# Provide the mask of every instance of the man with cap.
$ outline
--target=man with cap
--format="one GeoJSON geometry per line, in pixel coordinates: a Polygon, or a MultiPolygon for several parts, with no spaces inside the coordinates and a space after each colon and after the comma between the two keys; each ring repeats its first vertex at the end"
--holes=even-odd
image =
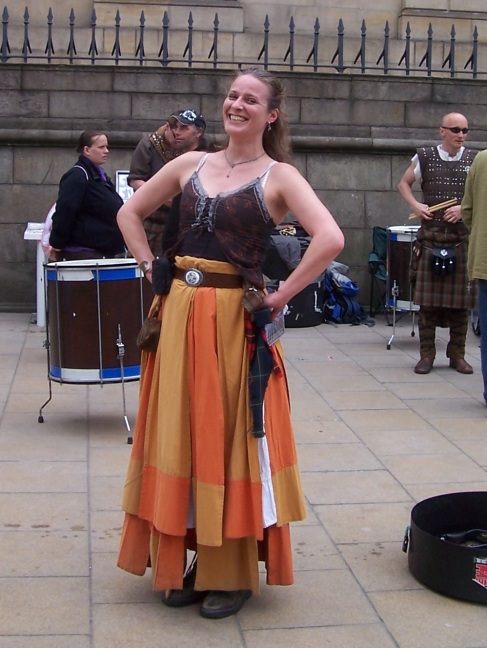
{"type": "MultiPolygon", "coordinates": [[[[135,191],[160,170],[165,163],[183,153],[193,150],[206,150],[207,144],[204,135],[206,124],[204,117],[195,109],[187,109],[172,113],[165,124],[155,131],[147,135],[140,140],[132,157],[128,178],[128,182],[135,191]]],[[[144,227],[151,250],[155,256],[161,256],[163,230],[171,205],[163,204],[154,213],[144,220],[144,227]]]]}

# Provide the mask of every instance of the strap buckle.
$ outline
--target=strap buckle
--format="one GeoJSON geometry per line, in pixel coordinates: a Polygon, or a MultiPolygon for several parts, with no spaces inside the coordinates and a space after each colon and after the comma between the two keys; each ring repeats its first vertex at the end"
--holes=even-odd
{"type": "Polygon", "coordinates": [[[186,270],[184,274],[184,281],[188,286],[195,287],[199,286],[203,283],[204,277],[203,273],[199,270],[195,268],[191,268],[186,270]]]}

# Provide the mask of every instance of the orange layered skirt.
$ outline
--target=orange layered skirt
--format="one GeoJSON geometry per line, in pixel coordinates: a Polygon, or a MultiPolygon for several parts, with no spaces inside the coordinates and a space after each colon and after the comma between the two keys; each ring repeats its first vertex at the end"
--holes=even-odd
{"type": "MultiPolygon", "coordinates": [[[[288,523],[304,519],[305,511],[292,428],[287,384],[279,341],[271,348],[283,373],[271,375],[264,399],[265,438],[253,438],[248,385],[248,351],[245,337],[242,289],[193,288],[175,279],[161,311],[162,323],[160,342],[156,354],[143,354],[138,413],[131,456],[124,488],[122,505],[125,512],[118,567],[141,576],[151,566],[154,590],[181,589],[187,549],[197,551],[198,563],[195,588],[199,590],[259,590],[258,560],[264,561],[269,585],[288,585],[293,583],[292,553],[288,523]]],[[[177,265],[182,268],[197,267],[203,271],[237,274],[230,264],[189,257],[177,258],[177,265]]]]}

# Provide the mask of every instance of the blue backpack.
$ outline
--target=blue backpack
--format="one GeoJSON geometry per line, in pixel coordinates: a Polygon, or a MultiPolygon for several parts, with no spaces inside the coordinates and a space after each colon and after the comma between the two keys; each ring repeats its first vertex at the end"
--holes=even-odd
{"type": "Polygon", "coordinates": [[[367,318],[364,310],[357,300],[359,289],[357,283],[348,278],[348,277],[332,267],[331,269],[327,269],[325,275],[325,300],[323,312],[323,318],[324,322],[331,322],[343,324],[359,324],[367,318]]]}

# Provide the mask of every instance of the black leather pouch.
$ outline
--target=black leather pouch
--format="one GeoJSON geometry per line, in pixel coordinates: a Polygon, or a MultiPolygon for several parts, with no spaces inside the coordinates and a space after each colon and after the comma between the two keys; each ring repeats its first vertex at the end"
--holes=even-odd
{"type": "Polygon", "coordinates": [[[168,294],[169,292],[173,277],[173,265],[171,261],[163,256],[154,259],[152,263],[152,282],[154,293],[160,296],[168,294]]]}
{"type": "Polygon", "coordinates": [[[447,276],[453,273],[456,268],[456,251],[454,247],[445,247],[441,248],[432,248],[431,265],[433,273],[441,277],[447,276]]]}

